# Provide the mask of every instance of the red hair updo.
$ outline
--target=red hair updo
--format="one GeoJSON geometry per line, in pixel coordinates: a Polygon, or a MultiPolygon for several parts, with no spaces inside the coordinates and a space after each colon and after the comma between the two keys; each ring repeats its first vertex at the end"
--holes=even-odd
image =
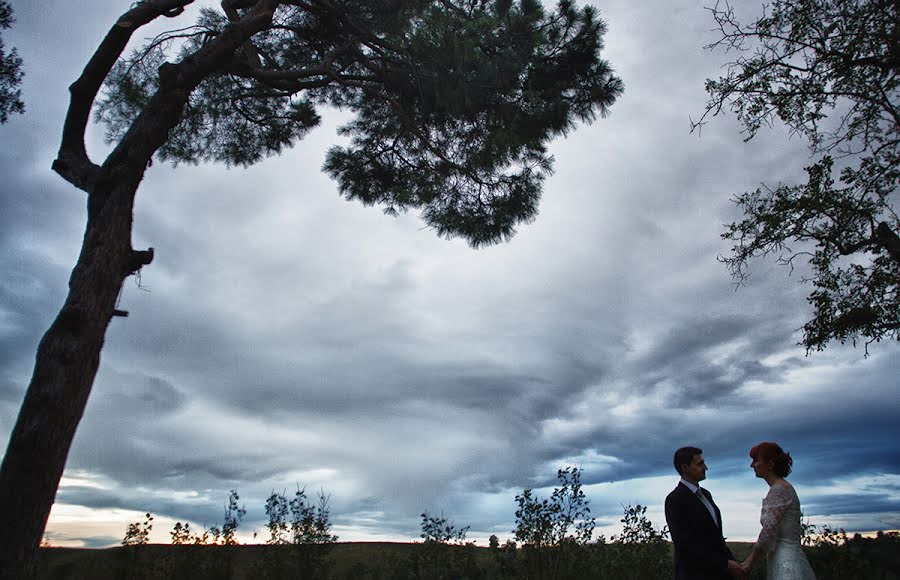
{"type": "Polygon", "coordinates": [[[750,457],[755,460],[769,461],[773,461],[774,469],[775,474],[781,477],[785,477],[791,472],[793,461],[789,453],[786,453],[777,443],[771,442],[762,442],[753,447],[749,453],[750,457]]]}

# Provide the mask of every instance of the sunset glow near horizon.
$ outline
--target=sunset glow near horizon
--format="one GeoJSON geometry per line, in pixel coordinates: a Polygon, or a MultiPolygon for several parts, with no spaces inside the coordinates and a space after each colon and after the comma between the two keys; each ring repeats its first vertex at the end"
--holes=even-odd
{"type": "MultiPolygon", "coordinates": [[[[744,143],[738,124],[728,116],[714,118],[698,136],[688,130],[706,102],[704,80],[719,75],[726,57],[700,48],[714,39],[703,1],[596,2],[609,27],[603,52],[627,87],[610,115],[551,143],[556,172],[546,180],[539,215],[509,242],[480,250],[438,238],[413,212],[395,218],[343,198],[320,167],[346,113],[321,109],[323,123],[292,149],[248,169],[152,164],[139,190],[134,225],[134,248],[155,247],[155,261],[126,283],[120,302],[130,317],[114,319],[108,330],[101,365],[48,525],[46,539],[53,546],[105,547],[121,543],[127,524],[154,514],[151,541],[165,543],[176,520],[197,530],[220,525],[229,490],[237,489],[248,512],[237,534],[241,543],[266,542],[264,502],[272,491],[330,494],[331,519],[340,541],[419,541],[421,513],[445,514],[482,547],[490,535],[513,539],[515,495],[527,487],[549,497],[559,468],[578,465],[598,532],[609,538],[620,531],[623,506],[641,504],[658,529],[664,525],[663,500],[679,479],[671,464],[675,447],[701,446],[710,469],[705,483],[720,507],[728,540],[754,541],[766,484],[750,471],[748,449],[762,440],[778,441],[794,458],[793,482],[809,522],[864,532],[900,529],[900,345],[889,341],[864,347],[834,344],[822,352],[805,353],[798,330],[811,315],[802,268],[792,274],[772,260],[752,262],[748,283],[737,290],[717,256],[729,253],[721,226],[740,217],[730,197],[765,183],[798,182],[810,160],[804,143],[777,126],[744,143]]],[[[51,172],[72,83],[107,30],[131,2],[108,0],[73,0],[57,6],[12,0],[16,23],[2,37],[24,59],[26,112],[0,127],[0,194],[0,443],[4,448],[28,383],[38,342],[62,304],[85,226],[85,196],[51,172]]],[[[189,25],[200,7],[219,3],[199,0],[181,17],[137,33],[135,43],[166,29],[189,25]]],[[[91,125],[86,146],[95,163],[108,153],[101,126],[91,125]]]]}

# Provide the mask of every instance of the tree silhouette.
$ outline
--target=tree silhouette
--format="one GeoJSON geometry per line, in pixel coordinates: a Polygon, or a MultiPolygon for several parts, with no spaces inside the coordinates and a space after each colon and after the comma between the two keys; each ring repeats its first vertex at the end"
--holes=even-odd
{"type": "Polygon", "coordinates": [[[558,578],[563,560],[572,546],[585,545],[591,540],[597,521],[590,514],[589,501],[582,490],[581,477],[582,469],[572,466],[557,470],[557,479],[561,485],[554,489],[549,499],[534,497],[532,489],[527,488],[515,496],[518,507],[515,513],[516,521],[515,538],[523,543],[523,552],[529,561],[529,565],[536,573],[538,578],[545,578],[545,573],[551,578],[558,578]]]}
{"type": "MultiPolygon", "coordinates": [[[[0,38],[0,124],[7,123],[10,113],[23,113],[25,109],[24,104],[21,99],[21,91],[20,87],[24,74],[22,70],[22,60],[18,55],[17,51],[14,47],[8,54],[5,52],[2,38],[0,38]]],[[[0,0],[0,29],[6,29],[11,27],[14,21],[12,8],[6,0],[0,0]]]]}
{"type": "Polygon", "coordinates": [[[806,184],[767,186],[735,196],[735,201],[745,214],[744,220],[728,225],[723,237],[734,243],[731,255],[722,259],[740,283],[746,278],[748,261],[755,257],[773,255],[782,263],[791,267],[804,260],[811,266],[813,290],[807,298],[814,310],[813,318],[804,325],[803,343],[808,351],[824,349],[829,342],[865,339],[867,355],[869,344],[885,339],[900,340],[900,220],[894,207],[900,179],[900,3],[893,0],[776,0],[765,7],[763,16],[747,26],[739,22],[730,4],[717,2],[711,11],[722,37],[709,47],[737,55],[726,67],[726,75],[705,85],[710,97],[697,129],[709,118],[729,108],[743,125],[747,141],[763,127],[779,121],[808,142],[811,153],[818,159],[806,169],[808,177],[806,184]]]}
{"type": "Polygon", "coordinates": [[[564,0],[549,14],[537,0],[411,0],[223,0],[221,11],[204,8],[196,24],[158,37],[126,59],[121,56],[134,31],[160,17],[178,17],[193,0],[142,0],[117,19],[70,90],[70,102],[54,171],[87,194],[87,226],[64,305],[39,344],[34,371],[0,470],[0,579],[25,577],[40,540],[74,434],[84,410],[99,363],[105,332],[113,316],[127,316],[115,306],[124,280],[153,261],[153,250],[133,250],[131,241],[134,195],[153,156],[174,162],[218,161],[247,166],[290,146],[318,122],[315,106],[336,106],[356,114],[343,131],[352,137],[351,146],[331,148],[325,166],[347,198],[384,206],[388,212],[419,208],[425,222],[443,236],[461,236],[475,247],[509,239],[518,224],[535,218],[542,182],[552,169],[546,146],[551,138],[606,113],[624,87],[600,54],[605,26],[591,7],[578,8],[564,0]],[[96,109],[109,128],[112,151],[98,166],[89,157],[83,140],[93,103],[105,81],[108,91],[96,109]]]}

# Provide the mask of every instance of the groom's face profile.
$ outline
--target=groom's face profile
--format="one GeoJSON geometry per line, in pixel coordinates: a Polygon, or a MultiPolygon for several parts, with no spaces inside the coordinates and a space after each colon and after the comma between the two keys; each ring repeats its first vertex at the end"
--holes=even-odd
{"type": "Polygon", "coordinates": [[[702,454],[698,454],[693,456],[691,463],[682,466],[682,477],[686,480],[695,484],[705,479],[707,468],[702,454]]]}

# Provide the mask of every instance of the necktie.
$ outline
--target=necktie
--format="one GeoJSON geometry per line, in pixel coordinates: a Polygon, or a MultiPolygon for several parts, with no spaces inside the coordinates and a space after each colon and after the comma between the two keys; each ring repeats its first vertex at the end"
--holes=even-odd
{"type": "Polygon", "coordinates": [[[711,503],[707,498],[700,487],[698,487],[696,493],[697,497],[706,508],[715,523],[718,524],[714,509],[711,503]]]}

